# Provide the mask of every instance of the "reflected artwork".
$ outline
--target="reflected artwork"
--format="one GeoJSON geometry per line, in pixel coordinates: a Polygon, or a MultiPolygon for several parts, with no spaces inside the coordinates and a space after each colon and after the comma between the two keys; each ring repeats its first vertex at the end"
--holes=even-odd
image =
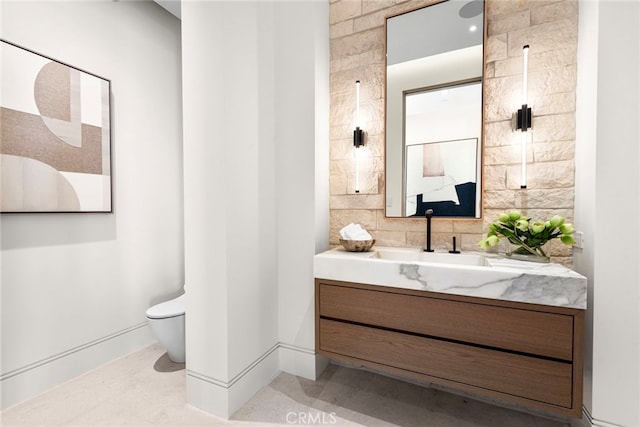
{"type": "Polygon", "coordinates": [[[477,190],[477,172],[478,142],[477,138],[417,144],[407,146],[406,161],[406,208],[407,216],[419,216],[424,217],[426,210],[431,209],[443,216],[454,217],[475,217],[478,206],[476,194],[477,190]]]}

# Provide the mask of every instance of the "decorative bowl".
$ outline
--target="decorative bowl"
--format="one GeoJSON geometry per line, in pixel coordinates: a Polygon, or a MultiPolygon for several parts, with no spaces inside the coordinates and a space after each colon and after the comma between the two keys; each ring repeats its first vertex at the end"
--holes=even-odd
{"type": "Polygon", "coordinates": [[[374,244],[376,239],[368,240],[351,240],[339,239],[341,244],[347,251],[354,252],[364,252],[369,251],[374,244]]]}

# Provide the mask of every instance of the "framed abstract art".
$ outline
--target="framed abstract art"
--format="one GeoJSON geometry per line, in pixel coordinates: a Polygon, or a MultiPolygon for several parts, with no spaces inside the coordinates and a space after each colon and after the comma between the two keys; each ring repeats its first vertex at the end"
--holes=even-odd
{"type": "Polygon", "coordinates": [[[103,78],[26,49],[4,40],[0,40],[0,211],[4,213],[49,212],[112,212],[110,93],[110,81],[103,78]]]}

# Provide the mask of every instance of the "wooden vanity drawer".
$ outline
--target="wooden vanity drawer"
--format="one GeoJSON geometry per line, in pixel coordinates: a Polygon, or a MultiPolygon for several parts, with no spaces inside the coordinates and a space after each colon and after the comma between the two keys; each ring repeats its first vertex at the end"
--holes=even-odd
{"type": "Polygon", "coordinates": [[[494,304],[462,301],[451,298],[440,298],[403,294],[401,290],[385,291],[383,286],[377,290],[323,283],[318,282],[319,317],[341,320],[384,328],[443,338],[454,341],[466,342],[488,347],[542,356],[571,362],[573,355],[573,343],[574,317],[570,315],[538,311],[533,308],[517,308],[501,306],[498,301],[494,304]]]}
{"type": "Polygon", "coordinates": [[[485,390],[492,390],[502,393],[565,408],[572,408],[572,367],[569,363],[537,358],[446,341],[320,318],[319,333],[320,350],[325,354],[342,355],[412,372],[485,390]]]}

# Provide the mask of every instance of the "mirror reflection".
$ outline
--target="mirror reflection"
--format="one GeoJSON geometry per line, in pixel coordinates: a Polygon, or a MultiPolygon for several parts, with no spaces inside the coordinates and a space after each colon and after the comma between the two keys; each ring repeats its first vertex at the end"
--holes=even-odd
{"type": "Polygon", "coordinates": [[[482,0],[449,0],[387,19],[386,160],[386,215],[390,217],[424,216],[426,209],[433,209],[434,216],[479,218],[481,213],[482,86],[484,5],[482,0]]]}

